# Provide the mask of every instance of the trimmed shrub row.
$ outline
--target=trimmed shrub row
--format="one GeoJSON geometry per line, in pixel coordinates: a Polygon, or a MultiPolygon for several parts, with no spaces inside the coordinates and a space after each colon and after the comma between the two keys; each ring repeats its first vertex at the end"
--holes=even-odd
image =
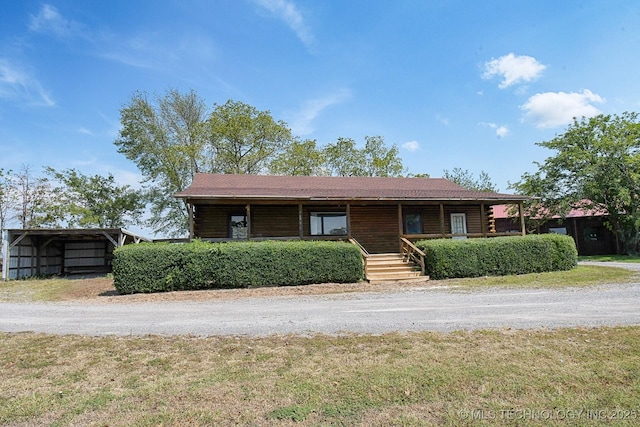
{"type": "Polygon", "coordinates": [[[450,239],[424,240],[416,242],[416,246],[426,253],[426,271],[431,278],[437,279],[488,276],[497,276],[573,269],[577,264],[577,252],[574,241],[570,236],[554,234],[543,234],[483,239],[452,240],[450,239]]]}
{"type": "Polygon", "coordinates": [[[119,293],[123,294],[186,290],[292,285],[333,282],[338,283],[358,282],[364,275],[360,252],[354,245],[339,242],[307,241],[275,241],[214,243],[194,241],[186,244],[150,243],[123,246],[114,251],[113,270],[114,284],[119,293]]]}

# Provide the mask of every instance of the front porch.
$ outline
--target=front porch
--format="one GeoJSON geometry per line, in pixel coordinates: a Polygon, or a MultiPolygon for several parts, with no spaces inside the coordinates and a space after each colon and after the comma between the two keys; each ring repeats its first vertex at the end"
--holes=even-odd
{"type": "MultiPolygon", "coordinates": [[[[514,235],[514,232],[502,233],[496,231],[491,203],[473,203],[468,202],[430,203],[344,203],[338,202],[308,203],[290,201],[276,205],[263,201],[247,201],[243,204],[224,202],[190,204],[190,237],[213,241],[287,239],[316,240],[341,240],[356,239],[368,253],[398,253],[402,249],[401,238],[411,241],[441,238],[481,238],[514,235]]],[[[520,234],[525,235],[524,222],[522,218],[520,234]]],[[[521,218],[523,209],[520,202],[521,218]]]]}

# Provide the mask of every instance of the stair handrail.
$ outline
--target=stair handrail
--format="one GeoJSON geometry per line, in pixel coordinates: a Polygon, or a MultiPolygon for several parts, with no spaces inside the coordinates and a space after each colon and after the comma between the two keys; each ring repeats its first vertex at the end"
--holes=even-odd
{"type": "Polygon", "coordinates": [[[357,246],[359,249],[361,253],[364,258],[368,258],[370,255],[366,249],[355,239],[353,238],[348,238],[349,242],[357,246]]]}
{"type": "Polygon", "coordinates": [[[425,260],[426,254],[407,239],[403,237],[400,237],[401,243],[401,248],[403,257],[416,263],[420,266],[422,275],[426,275],[426,265],[425,260]]]}

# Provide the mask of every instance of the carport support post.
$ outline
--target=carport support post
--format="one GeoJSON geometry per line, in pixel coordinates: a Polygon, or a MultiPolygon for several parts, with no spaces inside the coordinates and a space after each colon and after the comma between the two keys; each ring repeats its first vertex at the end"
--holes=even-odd
{"type": "Polygon", "coordinates": [[[0,230],[0,243],[2,244],[2,248],[0,250],[2,250],[3,260],[1,275],[2,280],[8,280],[9,253],[9,241],[8,243],[9,235],[9,230],[0,230]]]}
{"type": "Polygon", "coordinates": [[[523,202],[519,202],[518,206],[521,225],[521,232],[522,236],[525,236],[526,234],[526,228],[524,215],[524,211],[523,202]]]}

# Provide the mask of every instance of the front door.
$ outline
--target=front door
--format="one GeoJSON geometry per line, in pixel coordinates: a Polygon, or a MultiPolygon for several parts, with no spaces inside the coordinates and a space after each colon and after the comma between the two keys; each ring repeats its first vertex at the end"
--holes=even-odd
{"type": "Polygon", "coordinates": [[[466,217],[466,213],[451,213],[451,231],[454,239],[465,239],[467,234],[466,217]]]}

